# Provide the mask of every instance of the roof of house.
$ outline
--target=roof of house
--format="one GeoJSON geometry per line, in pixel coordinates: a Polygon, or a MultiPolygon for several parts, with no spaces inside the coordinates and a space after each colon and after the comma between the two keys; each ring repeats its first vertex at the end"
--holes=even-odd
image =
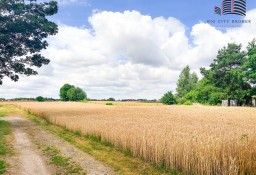
{"type": "Polygon", "coordinates": [[[252,98],[256,98],[256,95],[253,95],[252,98]]]}

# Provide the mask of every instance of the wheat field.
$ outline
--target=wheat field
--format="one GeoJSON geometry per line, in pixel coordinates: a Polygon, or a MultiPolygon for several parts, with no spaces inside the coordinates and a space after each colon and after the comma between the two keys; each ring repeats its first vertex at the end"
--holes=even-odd
{"type": "Polygon", "coordinates": [[[80,131],[84,134],[99,136],[104,140],[109,142],[118,147],[131,151],[133,155],[141,158],[146,161],[161,165],[163,164],[167,167],[176,169],[186,174],[215,175],[229,175],[256,174],[256,108],[251,108],[233,107],[227,108],[223,107],[197,106],[166,106],[158,104],[132,103],[114,103],[114,106],[107,106],[103,103],[94,102],[90,103],[60,102],[47,102],[43,103],[29,102],[17,103],[17,105],[45,118],[55,124],[63,126],[71,130],[80,131]]]}

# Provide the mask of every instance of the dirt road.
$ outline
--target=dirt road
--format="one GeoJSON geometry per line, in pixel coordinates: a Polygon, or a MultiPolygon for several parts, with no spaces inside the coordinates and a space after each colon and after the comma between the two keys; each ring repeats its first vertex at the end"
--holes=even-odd
{"type": "Polygon", "coordinates": [[[44,147],[49,146],[53,146],[60,150],[60,152],[63,156],[71,158],[71,160],[79,165],[90,175],[114,175],[115,173],[111,168],[96,160],[92,157],[83,152],[72,145],[58,138],[52,134],[44,130],[25,118],[21,117],[6,117],[2,120],[8,121],[12,126],[15,139],[13,146],[14,146],[15,152],[17,152],[16,156],[10,158],[9,162],[11,165],[11,167],[7,173],[7,174],[18,175],[48,175],[52,174],[59,173],[57,169],[52,165],[47,162],[47,156],[45,155],[38,149],[39,145],[44,147]]]}
{"type": "Polygon", "coordinates": [[[13,129],[13,133],[15,140],[13,146],[18,156],[16,156],[12,157],[11,162],[10,161],[11,165],[12,169],[6,173],[9,173],[7,174],[26,175],[50,175],[51,173],[50,168],[48,168],[45,162],[42,157],[39,153],[35,151],[34,147],[28,135],[22,128],[26,126],[27,125],[23,125],[27,122],[23,119],[18,117],[8,117],[3,120],[8,121],[13,129]],[[15,163],[15,166],[12,165],[15,163]]]}

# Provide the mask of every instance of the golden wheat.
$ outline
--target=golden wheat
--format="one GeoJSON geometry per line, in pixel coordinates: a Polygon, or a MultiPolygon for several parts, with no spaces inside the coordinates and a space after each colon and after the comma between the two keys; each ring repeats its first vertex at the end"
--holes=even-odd
{"type": "Polygon", "coordinates": [[[179,170],[186,174],[221,175],[256,174],[256,108],[244,108],[234,107],[230,108],[220,107],[198,106],[166,106],[154,104],[148,105],[141,103],[127,103],[127,106],[122,103],[117,103],[113,106],[107,106],[102,103],[91,103],[53,102],[45,103],[26,102],[17,104],[22,107],[31,110],[32,112],[45,117],[53,123],[63,126],[69,129],[92,135],[99,136],[104,140],[110,142],[116,146],[129,150],[136,156],[140,157],[144,160],[158,164],[164,164],[165,166],[179,170]]]}

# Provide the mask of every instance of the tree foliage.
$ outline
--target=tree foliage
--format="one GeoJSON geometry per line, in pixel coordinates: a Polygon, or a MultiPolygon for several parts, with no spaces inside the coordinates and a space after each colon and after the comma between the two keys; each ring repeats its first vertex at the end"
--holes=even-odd
{"type": "Polygon", "coordinates": [[[178,104],[184,104],[187,100],[200,103],[213,105],[220,104],[222,100],[228,99],[229,103],[231,99],[238,100],[238,105],[247,105],[251,103],[252,95],[256,95],[256,39],[255,39],[248,43],[247,50],[242,51],[242,45],[240,44],[231,43],[219,50],[216,59],[210,64],[209,69],[203,68],[200,69],[203,77],[198,83],[198,76],[194,73],[190,75],[190,69],[187,65],[182,71],[179,77],[176,90],[178,92],[175,95],[178,104]]]}
{"type": "Polygon", "coordinates": [[[37,74],[36,70],[32,69],[32,67],[40,67],[49,63],[49,59],[46,58],[40,54],[40,51],[47,48],[48,44],[45,40],[49,35],[55,35],[58,29],[56,24],[50,21],[49,21],[47,17],[56,14],[58,10],[57,6],[57,2],[53,1],[48,2],[38,3],[37,4],[35,0],[31,0],[29,4],[26,0],[1,0],[0,3],[0,84],[2,84],[2,81],[5,76],[9,77],[12,81],[18,81],[20,73],[28,76],[37,74]]]}
{"type": "Polygon", "coordinates": [[[182,71],[179,77],[179,79],[177,83],[177,87],[176,89],[178,97],[182,97],[184,96],[194,88],[198,81],[198,77],[197,77],[196,73],[194,73],[190,74],[190,67],[188,66],[186,66],[182,71]]]}
{"type": "Polygon", "coordinates": [[[209,70],[204,69],[206,68],[201,68],[201,72],[203,76],[211,82],[214,86],[222,89],[222,90],[226,95],[229,101],[231,100],[229,99],[237,99],[241,101],[246,98],[247,95],[248,97],[248,90],[252,89],[251,88],[251,86],[246,80],[245,82],[244,66],[247,61],[246,52],[241,50],[242,44],[238,45],[233,43],[232,44],[228,44],[228,46],[221,49],[218,53],[217,57],[210,66],[209,70]]]}
{"type": "Polygon", "coordinates": [[[69,97],[67,95],[68,90],[72,89],[70,88],[75,88],[75,86],[69,84],[65,84],[61,87],[60,92],[60,99],[63,101],[69,101],[69,97]]]}
{"type": "Polygon", "coordinates": [[[76,101],[83,100],[87,99],[87,95],[86,94],[81,88],[77,87],[76,87],[73,85],[67,84],[65,84],[61,87],[60,92],[60,99],[63,101],[76,101]]]}
{"type": "Polygon", "coordinates": [[[171,105],[176,104],[176,101],[174,96],[172,92],[170,91],[165,94],[163,96],[160,101],[162,101],[160,102],[164,104],[171,105]]]}
{"type": "Polygon", "coordinates": [[[40,102],[44,102],[45,100],[45,98],[41,96],[37,96],[39,97],[36,97],[36,101],[40,102]]]}
{"type": "Polygon", "coordinates": [[[253,40],[253,41],[248,44],[247,49],[248,57],[246,61],[244,67],[245,65],[245,75],[246,79],[248,82],[249,83],[254,86],[255,89],[256,83],[256,39],[253,40]]]}
{"type": "Polygon", "coordinates": [[[115,101],[115,98],[111,97],[108,99],[106,100],[108,101],[115,101]]]}
{"type": "Polygon", "coordinates": [[[185,95],[185,99],[195,102],[201,103],[204,104],[210,104],[215,105],[221,103],[221,99],[222,100],[226,98],[226,96],[224,92],[222,92],[222,89],[214,86],[210,81],[205,78],[201,79],[194,89],[187,94],[185,95]]]}
{"type": "Polygon", "coordinates": [[[86,95],[84,91],[80,88],[76,87],[78,88],[72,88],[67,91],[67,96],[70,102],[71,101],[78,101],[86,99],[86,95]]]}

